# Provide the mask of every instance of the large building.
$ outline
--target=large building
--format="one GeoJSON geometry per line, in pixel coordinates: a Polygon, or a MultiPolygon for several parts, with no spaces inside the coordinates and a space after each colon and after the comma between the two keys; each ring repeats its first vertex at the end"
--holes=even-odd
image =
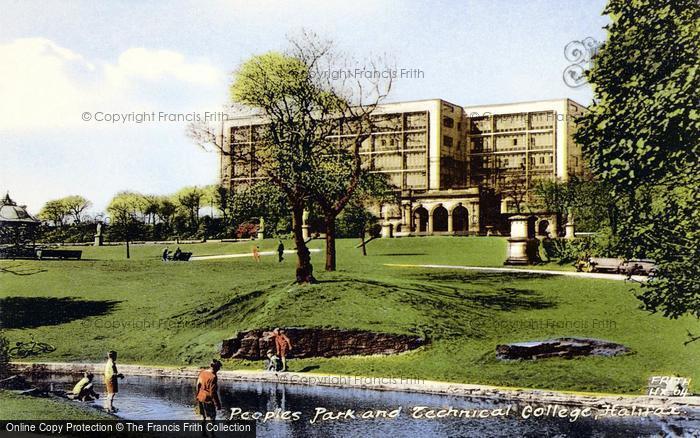
{"type": "MultiPolygon", "coordinates": [[[[375,129],[363,144],[361,150],[365,165],[372,172],[383,172],[402,195],[398,205],[385,205],[377,212],[397,235],[451,234],[481,234],[502,229],[504,216],[513,212],[512,202],[504,188],[515,179],[530,189],[538,179],[567,180],[571,174],[581,174],[585,170],[580,147],[573,141],[574,119],[584,111],[585,107],[568,99],[464,107],[439,99],[383,104],[373,113],[375,129]]],[[[257,116],[226,121],[224,127],[224,140],[232,149],[240,152],[253,149],[264,121],[257,116]]],[[[233,160],[222,153],[220,171],[222,185],[233,188],[250,183],[260,178],[251,162],[233,160]]],[[[554,233],[558,231],[555,218],[542,213],[540,231],[554,233]]],[[[342,144],[344,138],[354,134],[340,132],[332,137],[342,144]]]]}

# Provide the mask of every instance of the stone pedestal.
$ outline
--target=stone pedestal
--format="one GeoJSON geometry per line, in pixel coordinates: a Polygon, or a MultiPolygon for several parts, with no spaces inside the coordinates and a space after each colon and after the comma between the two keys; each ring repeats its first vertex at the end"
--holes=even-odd
{"type": "Polygon", "coordinates": [[[381,226],[381,237],[384,238],[392,238],[393,236],[393,224],[388,222],[384,222],[381,226]]]}
{"type": "Polygon", "coordinates": [[[540,261],[539,254],[539,241],[535,236],[535,221],[537,219],[533,216],[516,215],[509,218],[511,231],[511,234],[508,240],[508,256],[504,264],[509,265],[526,265],[536,263],[540,261]]]}
{"type": "Polygon", "coordinates": [[[572,222],[570,222],[565,225],[565,238],[568,239],[574,239],[575,237],[575,224],[572,222]]]}

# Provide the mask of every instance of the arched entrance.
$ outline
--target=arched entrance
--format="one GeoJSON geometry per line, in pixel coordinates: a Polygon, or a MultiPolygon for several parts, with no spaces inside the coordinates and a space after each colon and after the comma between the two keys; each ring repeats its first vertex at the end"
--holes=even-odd
{"type": "Polygon", "coordinates": [[[415,228],[416,232],[427,232],[428,220],[429,212],[422,206],[417,208],[414,212],[414,218],[415,228]]]}
{"type": "Polygon", "coordinates": [[[456,206],[452,213],[453,226],[453,230],[455,234],[464,235],[468,234],[468,210],[464,207],[460,205],[456,206]]]}
{"type": "Polygon", "coordinates": [[[543,236],[547,236],[548,234],[548,229],[550,224],[548,220],[541,220],[538,225],[538,235],[543,236]]]}
{"type": "Polygon", "coordinates": [[[448,214],[447,209],[442,206],[437,206],[433,211],[433,232],[448,232],[448,214]]]}

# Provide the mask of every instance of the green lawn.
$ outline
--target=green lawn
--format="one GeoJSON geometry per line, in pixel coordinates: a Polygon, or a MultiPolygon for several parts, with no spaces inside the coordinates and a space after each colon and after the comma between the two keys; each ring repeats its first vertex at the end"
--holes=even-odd
{"type": "MultiPolygon", "coordinates": [[[[206,363],[216,352],[220,341],[240,330],[279,326],[339,327],[427,335],[432,344],[413,352],[391,357],[358,357],[294,360],[290,363],[292,371],[312,367],[314,372],[421,378],[461,382],[586,391],[641,393],[649,376],[674,374],[700,379],[700,341],[684,347],[687,330],[700,333],[700,324],[692,318],[671,320],[639,310],[638,285],[615,281],[529,274],[485,273],[454,270],[388,267],[383,264],[434,264],[502,266],[506,249],[505,239],[480,237],[428,237],[376,240],[368,245],[369,256],[362,258],[355,239],[339,241],[338,272],[323,273],[323,253],[312,253],[320,285],[293,286],[294,256],[279,264],[274,256],[266,256],[259,265],[247,257],[165,264],[158,260],[163,245],[134,245],[131,260],[124,260],[124,247],[83,248],[85,261],[0,261],[0,308],[9,341],[26,340],[31,334],[58,347],[55,352],[32,358],[37,361],[102,361],[107,350],[118,350],[123,363],[175,365],[198,365],[206,363]],[[553,359],[534,362],[500,362],[493,357],[496,344],[558,336],[582,336],[608,339],[631,347],[635,354],[612,358],[553,359]]],[[[182,250],[204,255],[250,252],[252,242],[181,245],[182,250]]],[[[262,367],[258,364],[228,360],[226,368],[262,367]]],[[[276,240],[262,241],[261,250],[276,249],[276,240]]],[[[322,241],[313,241],[311,247],[322,248],[322,241]]]]}
{"type": "Polygon", "coordinates": [[[68,402],[51,399],[21,395],[8,391],[0,390],[0,421],[5,420],[63,420],[67,419],[76,420],[98,420],[115,419],[112,416],[76,402],[68,402]]]}

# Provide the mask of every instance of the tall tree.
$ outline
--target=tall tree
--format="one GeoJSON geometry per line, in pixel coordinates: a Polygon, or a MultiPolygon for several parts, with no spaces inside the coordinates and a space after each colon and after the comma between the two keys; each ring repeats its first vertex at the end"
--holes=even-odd
{"type": "Polygon", "coordinates": [[[698,91],[700,87],[698,42],[700,38],[700,7],[696,0],[610,0],[604,12],[611,18],[607,40],[594,58],[594,65],[587,76],[595,91],[594,103],[581,119],[575,137],[590,157],[592,170],[609,187],[610,195],[617,201],[619,216],[618,225],[619,249],[622,255],[655,258],[658,264],[658,277],[644,285],[640,298],[649,311],[662,311],[665,316],[675,318],[687,313],[700,317],[700,172],[699,156],[700,114],[698,110],[698,91]]]}
{"type": "Polygon", "coordinates": [[[355,82],[343,76],[338,80],[329,72],[343,68],[346,72],[348,67],[339,64],[332,43],[320,40],[313,34],[304,34],[300,38],[292,40],[290,49],[285,53],[271,52],[251,58],[236,71],[231,93],[233,102],[258,115],[262,128],[256,133],[258,141],[253,150],[232,149],[223,143],[224,135],[215,129],[191,130],[190,134],[199,145],[215,146],[222,154],[233,160],[242,160],[255,166],[257,176],[264,177],[285,195],[292,214],[292,226],[297,252],[297,283],[315,282],[310,256],[302,231],[304,210],[313,202],[320,203],[325,201],[324,212],[336,216],[347,203],[361,178],[361,160],[354,160],[355,153],[370,131],[371,115],[386,92],[378,86],[382,81],[360,78],[355,82]],[[352,171],[348,178],[345,192],[334,198],[321,193],[324,189],[329,162],[346,159],[348,153],[352,154],[352,171]],[[342,143],[330,138],[344,128],[346,134],[350,134],[351,141],[342,143]]]}
{"type": "Polygon", "coordinates": [[[110,234],[115,237],[122,240],[126,243],[126,259],[130,258],[130,243],[133,239],[137,231],[139,213],[143,218],[143,196],[135,192],[124,191],[115,195],[108,206],[107,211],[111,219],[110,228],[110,234]]]}
{"type": "Polygon", "coordinates": [[[81,222],[84,211],[92,206],[91,202],[85,198],[79,195],[71,195],[58,200],[63,203],[66,209],[73,217],[74,223],[79,223],[81,222]]]}
{"type": "Polygon", "coordinates": [[[70,212],[64,203],[60,200],[53,200],[47,201],[38,214],[38,217],[42,220],[50,222],[55,226],[61,227],[64,225],[66,218],[70,212]]]}
{"type": "Polygon", "coordinates": [[[195,186],[196,187],[186,187],[177,192],[174,197],[176,201],[183,209],[186,213],[188,217],[191,229],[196,230],[199,224],[199,212],[204,194],[203,190],[195,186]]]}

